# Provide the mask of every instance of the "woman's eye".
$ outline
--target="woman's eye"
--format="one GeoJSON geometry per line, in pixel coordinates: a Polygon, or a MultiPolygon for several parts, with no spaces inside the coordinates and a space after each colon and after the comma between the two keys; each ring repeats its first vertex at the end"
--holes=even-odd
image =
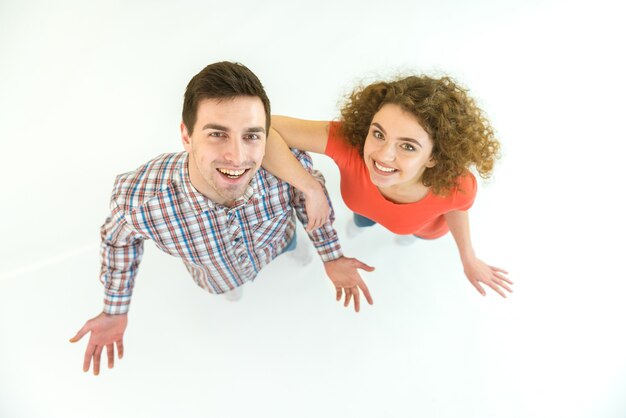
{"type": "Polygon", "coordinates": [[[407,143],[403,143],[401,146],[402,149],[409,151],[414,151],[417,149],[412,145],[407,143]]]}
{"type": "Polygon", "coordinates": [[[384,139],[384,137],[382,133],[383,132],[377,131],[379,130],[374,130],[373,132],[373,136],[378,139],[384,139]]]}

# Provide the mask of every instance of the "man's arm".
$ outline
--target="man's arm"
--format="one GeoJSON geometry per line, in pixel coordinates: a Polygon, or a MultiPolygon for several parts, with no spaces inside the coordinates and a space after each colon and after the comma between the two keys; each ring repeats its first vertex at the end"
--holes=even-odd
{"type": "MultiPolygon", "coordinates": [[[[349,306],[351,300],[354,299],[354,308],[357,313],[360,309],[360,291],[362,291],[368,303],[373,305],[373,300],[365,283],[360,276],[357,269],[362,269],[366,271],[371,271],[375,269],[356,259],[343,256],[336,231],[332,225],[334,218],[334,213],[324,183],[324,178],[320,173],[312,169],[312,163],[310,157],[304,151],[295,154],[305,170],[315,177],[321,186],[330,208],[330,217],[320,228],[307,232],[312,242],[324,264],[326,272],[336,289],[336,297],[338,302],[344,294],[344,306],[349,306]]],[[[294,199],[294,207],[298,218],[303,225],[307,224],[307,214],[302,194],[296,189],[294,199]]]]}
{"type": "Polygon", "coordinates": [[[89,320],[85,324],[69,342],[78,342],[85,334],[90,333],[90,337],[84,356],[83,371],[87,372],[93,362],[93,375],[98,375],[100,371],[100,362],[102,350],[107,347],[108,368],[114,367],[114,344],[117,349],[119,359],[122,358],[124,350],[123,337],[127,324],[127,315],[135,277],[143,252],[143,239],[126,225],[125,221],[118,211],[114,210],[113,216],[109,217],[101,229],[101,280],[104,285],[105,292],[103,312],[89,320]]]}
{"type": "Polygon", "coordinates": [[[101,267],[100,280],[104,286],[104,303],[103,312],[107,314],[124,314],[128,312],[136,275],[143,253],[143,238],[128,225],[119,208],[114,207],[112,214],[101,227],[101,267]]]}

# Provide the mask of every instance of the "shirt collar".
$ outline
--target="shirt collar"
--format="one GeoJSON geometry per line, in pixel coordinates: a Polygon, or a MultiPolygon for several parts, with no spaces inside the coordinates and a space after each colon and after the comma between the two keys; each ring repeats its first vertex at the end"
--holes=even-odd
{"type": "Polygon", "coordinates": [[[235,209],[241,206],[248,204],[251,200],[254,201],[259,196],[263,196],[266,190],[261,179],[261,168],[256,172],[248,186],[241,197],[234,202],[233,205],[227,208],[229,210],[235,209]]]}
{"type": "Polygon", "coordinates": [[[210,208],[212,203],[192,185],[189,175],[188,165],[189,155],[186,151],[181,166],[180,177],[184,194],[195,213],[197,214],[201,213],[210,208]]]}

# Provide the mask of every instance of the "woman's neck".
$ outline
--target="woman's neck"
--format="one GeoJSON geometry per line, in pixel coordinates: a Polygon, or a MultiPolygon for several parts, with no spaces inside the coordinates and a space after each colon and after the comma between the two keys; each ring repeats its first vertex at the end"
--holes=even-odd
{"type": "Polygon", "coordinates": [[[426,197],[430,191],[430,188],[423,185],[421,181],[417,184],[403,185],[399,185],[382,188],[378,188],[381,194],[388,200],[395,203],[414,203],[419,201],[426,197]]]}

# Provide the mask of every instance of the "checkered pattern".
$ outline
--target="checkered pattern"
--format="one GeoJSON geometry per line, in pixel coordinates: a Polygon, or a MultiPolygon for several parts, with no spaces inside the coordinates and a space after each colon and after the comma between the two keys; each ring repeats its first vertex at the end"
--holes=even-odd
{"type": "MultiPolygon", "coordinates": [[[[192,187],[187,168],[188,153],[162,154],[134,171],[117,176],[111,200],[111,214],[101,228],[101,280],[105,287],[104,313],[120,314],[128,311],[137,270],[142,257],[144,240],[150,239],[163,251],[176,257],[181,258],[197,285],[211,293],[227,292],[255,278],[260,269],[281,253],[293,237],[295,228],[294,211],[303,225],[307,222],[303,194],[262,169],[257,172],[243,196],[231,208],[213,203],[192,187]]],[[[343,256],[336,233],[331,224],[333,218],[331,211],[331,222],[308,234],[323,262],[330,261],[343,256]]],[[[296,156],[305,167],[323,182],[321,175],[313,170],[309,154],[294,150],[296,156]]]]}

